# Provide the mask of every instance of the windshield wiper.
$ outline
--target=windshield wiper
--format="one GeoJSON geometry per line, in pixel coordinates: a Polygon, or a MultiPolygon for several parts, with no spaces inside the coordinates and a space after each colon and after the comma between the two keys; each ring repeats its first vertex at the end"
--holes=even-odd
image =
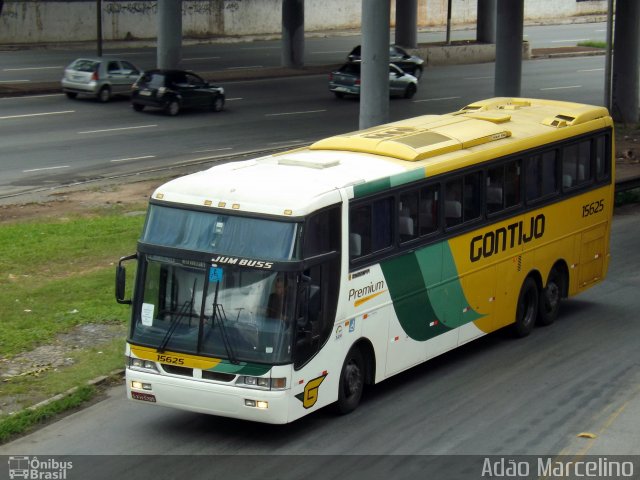
{"type": "Polygon", "coordinates": [[[184,302],[177,313],[172,320],[170,325],[160,345],[157,349],[157,352],[163,353],[170,339],[175,331],[181,320],[187,316],[187,313],[192,311],[194,303],[195,292],[197,281],[195,278],[194,281],[191,299],[184,302]]]}
{"type": "Polygon", "coordinates": [[[227,318],[222,304],[218,303],[219,282],[217,282],[215,291],[213,305],[212,322],[214,326],[217,319],[223,342],[228,358],[231,363],[236,365],[239,364],[227,335],[226,324],[227,318]]]}

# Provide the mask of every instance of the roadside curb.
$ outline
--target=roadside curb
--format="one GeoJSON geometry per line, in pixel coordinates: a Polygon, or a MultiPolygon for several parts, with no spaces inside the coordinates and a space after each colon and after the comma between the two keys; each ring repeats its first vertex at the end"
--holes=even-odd
{"type": "MultiPolygon", "coordinates": [[[[28,407],[22,410],[34,411],[51,404],[52,403],[63,399],[75,393],[81,387],[75,386],[63,392],[38,403],[28,407]]],[[[124,377],[124,369],[115,369],[107,375],[100,376],[86,382],[85,385],[94,386],[101,386],[107,383],[111,380],[118,377],[124,377]]],[[[12,414],[19,413],[19,410],[12,414]]]]}

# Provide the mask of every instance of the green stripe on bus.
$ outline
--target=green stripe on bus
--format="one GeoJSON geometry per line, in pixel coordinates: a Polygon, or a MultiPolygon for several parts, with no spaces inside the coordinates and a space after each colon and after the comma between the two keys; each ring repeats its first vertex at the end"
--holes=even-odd
{"type": "Polygon", "coordinates": [[[447,242],[442,242],[417,251],[380,263],[393,303],[395,312],[404,331],[411,338],[418,341],[424,341],[482,317],[482,316],[469,307],[462,286],[458,277],[452,253],[447,242]]]}
{"type": "Polygon", "coordinates": [[[354,186],[354,194],[355,198],[359,198],[365,196],[383,191],[393,187],[419,180],[425,178],[426,174],[425,168],[420,168],[412,170],[388,177],[357,185],[354,186]]]}
{"type": "Polygon", "coordinates": [[[233,364],[227,361],[223,360],[221,362],[212,368],[207,370],[210,371],[222,373],[247,375],[254,376],[261,376],[268,372],[271,367],[267,365],[253,364],[243,363],[237,364],[233,364]]]}

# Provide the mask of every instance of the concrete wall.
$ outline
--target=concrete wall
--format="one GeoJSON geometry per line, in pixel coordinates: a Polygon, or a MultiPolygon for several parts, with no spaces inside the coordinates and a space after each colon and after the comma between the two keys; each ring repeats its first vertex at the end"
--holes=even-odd
{"type": "MultiPolygon", "coordinates": [[[[96,0],[70,0],[66,1],[38,0],[0,0],[0,44],[68,42],[96,40],[96,0]]],[[[195,38],[230,37],[252,35],[278,35],[281,28],[281,12],[282,0],[183,0],[183,36],[195,38]]],[[[102,0],[103,24],[103,39],[108,40],[154,40],[156,36],[156,24],[157,4],[155,0],[102,0]]],[[[305,28],[306,32],[343,29],[358,29],[360,25],[362,4],[365,0],[305,0],[305,28]]],[[[525,16],[527,20],[541,21],[578,15],[602,13],[606,11],[607,0],[578,1],[574,0],[525,0],[525,16]]],[[[445,26],[447,13],[447,0],[419,0],[419,26],[424,27],[445,26]]],[[[452,0],[452,24],[475,24],[477,0],[452,0]]],[[[392,0],[392,19],[395,19],[395,1],[392,0]]]]}

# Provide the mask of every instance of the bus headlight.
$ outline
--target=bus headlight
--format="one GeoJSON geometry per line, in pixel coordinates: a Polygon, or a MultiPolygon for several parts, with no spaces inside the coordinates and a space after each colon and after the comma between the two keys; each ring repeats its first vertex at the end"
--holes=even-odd
{"type": "Polygon", "coordinates": [[[144,370],[149,371],[155,373],[159,373],[157,368],[155,362],[134,357],[128,357],[128,367],[135,369],[144,370]]]}
{"type": "Polygon", "coordinates": [[[240,376],[236,381],[236,385],[243,387],[267,390],[282,390],[286,388],[286,378],[274,378],[262,377],[244,376],[240,376]]]}

